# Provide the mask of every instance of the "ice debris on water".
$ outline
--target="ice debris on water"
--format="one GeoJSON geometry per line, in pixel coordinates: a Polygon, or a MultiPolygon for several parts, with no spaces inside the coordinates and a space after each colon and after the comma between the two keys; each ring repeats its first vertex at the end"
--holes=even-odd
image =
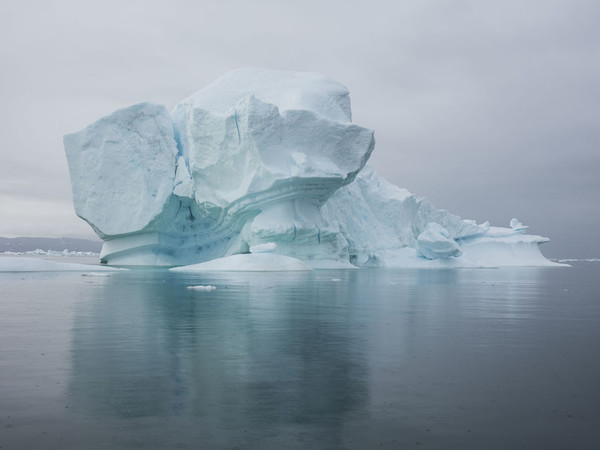
{"type": "Polygon", "coordinates": [[[216,290],[216,287],[212,285],[190,285],[192,286],[187,286],[186,289],[195,290],[197,291],[208,292],[216,290]]]}

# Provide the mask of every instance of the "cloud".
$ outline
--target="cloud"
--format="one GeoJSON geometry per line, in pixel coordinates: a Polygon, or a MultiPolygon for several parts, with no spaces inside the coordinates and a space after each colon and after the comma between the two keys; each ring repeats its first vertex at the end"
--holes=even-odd
{"type": "Polygon", "coordinates": [[[108,1],[98,2],[60,1],[3,2],[0,6],[0,53],[4,67],[0,73],[2,153],[0,222],[5,233],[53,234],[60,214],[65,225],[88,227],[64,207],[38,209],[38,219],[30,213],[32,204],[67,205],[70,201],[69,179],[61,141],[62,135],[79,129],[120,107],[146,100],[165,104],[168,108],[230,69],[247,65],[326,73],[350,87],[355,123],[375,129],[377,144],[371,163],[388,179],[462,216],[505,224],[515,214],[539,233],[554,238],[549,248],[557,255],[599,256],[600,244],[594,235],[600,221],[595,201],[600,195],[596,174],[598,167],[600,101],[597,81],[600,77],[600,31],[595,22],[600,6],[591,0],[537,2],[532,0],[496,2],[446,1],[393,2],[385,1],[279,2],[205,1],[108,1]],[[575,217],[583,224],[576,229],[584,245],[570,242],[575,217]],[[10,217],[4,204],[10,200],[10,217]]]}

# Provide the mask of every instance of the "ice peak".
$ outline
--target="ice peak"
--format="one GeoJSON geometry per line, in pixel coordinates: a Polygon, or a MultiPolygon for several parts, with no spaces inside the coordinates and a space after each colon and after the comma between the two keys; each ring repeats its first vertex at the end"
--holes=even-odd
{"type": "Polygon", "coordinates": [[[263,102],[276,105],[280,111],[295,110],[306,110],[313,111],[332,120],[340,122],[351,122],[351,110],[349,93],[346,87],[331,78],[317,73],[288,71],[260,68],[240,68],[229,72],[187,98],[175,107],[174,114],[181,108],[191,105],[195,109],[204,109],[220,114],[227,114],[243,97],[254,96],[263,102]]]}

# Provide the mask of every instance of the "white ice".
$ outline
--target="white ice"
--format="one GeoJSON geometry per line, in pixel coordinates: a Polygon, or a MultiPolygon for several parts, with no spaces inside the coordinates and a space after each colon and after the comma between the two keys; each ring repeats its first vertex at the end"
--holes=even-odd
{"type": "Polygon", "coordinates": [[[374,131],[352,124],[349,92],[343,85],[323,75],[262,69],[240,69],[229,73],[177,104],[170,115],[162,106],[144,103],[121,109],[82,130],[65,137],[65,148],[69,165],[76,211],[105,242],[100,257],[103,262],[116,265],[192,265],[184,270],[296,270],[365,267],[492,267],[510,265],[554,265],[538,251],[547,238],[525,234],[527,227],[514,218],[509,228],[491,227],[489,223],[478,224],[433,206],[430,202],[388,182],[366,164],[374,147],[374,131]]]}
{"type": "Polygon", "coordinates": [[[461,253],[460,247],[447,230],[439,224],[431,221],[426,227],[424,231],[417,236],[417,250],[418,254],[428,259],[442,259],[459,256],[461,253]]]}
{"type": "Polygon", "coordinates": [[[212,285],[191,285],[186,287],[186,289],[188,289],[203,292],[208,292],[216,290],[216,287],[212,285]]]}
{"type": "Polygon", "coordinates": [[[172,271],[179,272],[200,272],[223,271],[262,272],[283,271],[308,271],[312,270],[311,268],[298,259],[286,256],[269,253],[258,253],[256,254],[241,254],[215,259],[207,262],[169,269],[172,271]]]}
{"type": "Polygon", "coordinates": [[[164,106],[148,103],[143,103],[119,110],[103,118],[81,131],[64,137],[64,144],[69,165],[73,194],[73,200],[77,214],[89,223],[101,238],[142,231],[161,214],[173,191],[173,182],[175,174],[175,162],[178,151],[174,139],[172,123],[164,106]]]}
{"type": "Polygon", "coordinates": [[[528,227],[522,224],[518,219],[514,218],[512,218],[510,222],[510,226],[513,230],[518,231],[522,231],[524,232],[528,227]]]}
{"type": "Polygon", "coordinates": [[[277,248],[277,244],[272,242],[267,242],[269,243],[260,244],[252,246],[249,247],[250,253],[265,253],[274,252],[277,248]]]}

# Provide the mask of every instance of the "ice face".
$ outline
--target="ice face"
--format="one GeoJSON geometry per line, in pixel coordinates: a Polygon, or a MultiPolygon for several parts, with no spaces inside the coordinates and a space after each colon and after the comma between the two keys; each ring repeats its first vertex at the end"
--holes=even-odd
{"type": "Polygon", "coordinates": [[[197,204],[206,204],[208,208],[224,208],[242,197],[276,189],[294,191],[293,197],[311,197],[322,203],[338,188],[350,182],[366,162],[374,146],[373,131],[348,123],[342,123],[324,116],[313,110],[280,110],[276,105],[262,101],[254,95],[241,98],[224,113],[207,110],[193,97],[176,106],[173,115],[183,154],[187,157],[197,204]]]}
{"type": "Polygon", "coordinates": [[[446,211],[435,208],[430,202],[392,184],[376,174],[370,166],[366,166],[353,183],[337,191],[323,207],[323,213],[330,223],[335,223],[336,227],[348,243],[350,260],[357,265],[398,266],[406,265],[405,258],[407,248],[415,249],[419,247],[418,239],[421,235],[421,255],[431,259],[457,255],[454,251],[449,251],[449,255],[437,255],[426,249],[428,240],[434,239],[431,233],[422,235],[428,227],[439,225],[450,240],[473,238],[485,234],[486,229],[472,221],[466,221],[457,216],[446,211]]]}
{"type": "Polygon", "coordinates": [[[337,82],[318,74],[275,71],[263,69],[246,69],[231,72],[177,105],[170,116],[158,105],[143,104],[120,110],[79,132],[65,137],[65,146],[71,172],[76,210],[105,241],[101,255],[103,262],[127,265],[169,265],[200,262],[228,255],[246,252],[253,243],[250,224],[260,215],[256,223],[270,227],[268,210],[287,209],[286,205],[305,205],[309,209],[318,208],[339,188],[350,183],[366,163],[374,147],[373,131],[351,124],[350,103],[347,89],[337,82]]]}
{"type": "Polygon", "coordinates": [[[117,235],[139,232],[149,225],[151,221],[161,214],[173,190],[176,157],[178,153],[169,114],[163,106],[149,103],[143,103],[119,110],[103,118],[81,131],[64,137],[64,144],[70,171],[74,203],[77,214],[89,223],[101,238],[117,235]]]}
{"type": "Polygon", "coordinates": [[[318,74],[243,68],[229,73],[175,106],[170,116],[162,106],[145,103],[118,110],[81,131],[65,137],[65,148],[70,170],[76,211],[105,240],[100,260],[114,265],[186,265],[208,262],[200,270],[257,270],[327,268],[353,268],[360,266],[456,267],[460,266],[541,265],[548,263],[537,247],[545,238],[524,235],[525,227],[514,218],[510,228],[499,228],[464,220],[382,179],[366,163],[374,147],[373,131],[352,124],[348,90],[336,81],[318,74]]]}
{"type": "Polygon", "coordinates": [[[456,241],[450,237],[450,233],[442,226],[434,222],[430,222],[425,229],[417,238],[417,245],[416,247],[418,254],[428,259],[441,259],[459,256],[461,252],[460,248],[456,241]]]}

